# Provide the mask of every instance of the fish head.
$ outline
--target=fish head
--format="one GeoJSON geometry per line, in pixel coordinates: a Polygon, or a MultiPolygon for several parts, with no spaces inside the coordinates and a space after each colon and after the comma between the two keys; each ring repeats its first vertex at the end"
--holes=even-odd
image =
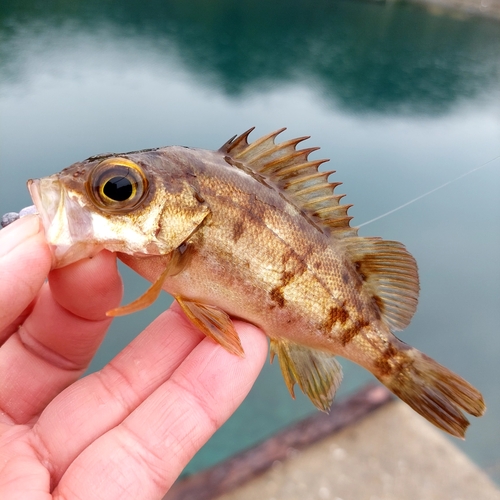
{"type": "Polygon", "coordinates": [[[134,255],[166,255],[179,246],[193,233],[209,213],[209,208],[197,193],[192,181],[176,160],[176,155],[162,154],[161,149],[152,151],[115,155],[104,155],[76,163],[52,176],[28,180],[28,188],[42,220],[47,241],[52,251],[54,268],[62,267],[86,257],[91,257],[103,249],[134,255]]]}

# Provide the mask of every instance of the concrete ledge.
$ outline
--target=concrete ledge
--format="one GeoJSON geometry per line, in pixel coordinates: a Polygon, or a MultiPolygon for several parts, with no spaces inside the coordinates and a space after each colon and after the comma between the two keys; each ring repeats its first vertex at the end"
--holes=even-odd
{"type": "Polygon", "coordinates": [[[467,15],[478,15],[492,18],[500,20],[500,0],[409,0],[418,3],[419,3],[425,6],[432,12],[438,14],[443,14],[447,12],[452,13],[461,13],[467,15]]]}
{"type": "Polygon", "coordinates": [[[282,464],[277,464],[265,474],[228,494],[221,496],[219,500],[441,500],[500,500],[500,493],[488,477],[438,431],[401,402],[392,402],[358,423],[308,448],[282,464]]]}
{"type": "Polygon", "coordinates": [[[294,424],[277,433],[265,441],[247,450],[237,454],[225,461],[176,483],[164,498],[164,500],[212,500],[227,492],[232,491],[239,486],[264,473],[276,464],[280,463],[301,450],[340,430],[345,427],[353,424],[378,408],[391,401],[393,396],[382,386],[368,385],[353,395],[339,402],[335,402],[329,414],[318,412],[309,417],[294,424]]]}
{"type": "Polygon", "coordinates": [[[284,430],[259,445],[207,470],[176,483],[164,500],[298,500],[500,500],[500,492],[486,475],[480,470],[439,431],[401,402],[395,402],[384,388],[371,386],[336,404],[330,415],[316,414],[284,430]]]}

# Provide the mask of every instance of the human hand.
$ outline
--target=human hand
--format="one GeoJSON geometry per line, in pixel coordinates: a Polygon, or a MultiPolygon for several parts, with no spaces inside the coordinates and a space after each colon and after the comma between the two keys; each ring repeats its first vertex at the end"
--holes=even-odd
{"type": "Polygon", "coordinates": [[[176,305],[164,312],[102,370],[79,380],[103,338],[110,323],[104,312],[118,305],[122,291],[114,254],[105,252],[50,273],[51,257],[36,216],[28,216],[0,231],[0,499],[23,499],[160,499],[195,453],[235,410],[249,391],[265,360],[267,341],[258,329],[242,322],[234,322],[247,355],[243,359],[230,354],[195,329],[176,305]]]}

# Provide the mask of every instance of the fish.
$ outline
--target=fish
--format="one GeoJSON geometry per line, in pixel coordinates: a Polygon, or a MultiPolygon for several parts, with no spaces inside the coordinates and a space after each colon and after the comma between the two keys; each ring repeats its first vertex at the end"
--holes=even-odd
{"type": "Polygon", "coordinates": [[[407,328],[416,310],[419,292],[418,264],[402,243],[358,235],[358,228],[351,226],[350,207],[335,190],[341,183],[328,180],[334,172],[318,168],[328,160],[308,158],[317,148],[299,146],[308,136],[277,142],[283,128],[249,143],[252,128],[213,151],[174,145],[125,153],[96,155],[48,177],[28,180],[28,188],[44,225],[45,235],[52,252],[54,269],[107,250],[114,252],[126,264],[153,283],[150,289],[134,302],[107,312],[111,316],[128,314],[149,306],[163,289],[172,295],[190,320],[203,333],[234,355],[245,356],[231,318],[240,318],[261,328],[269,338],[271,363],[276,356],[291,397],[297,384],[319,410],[329,411],[343,375],[337,356],[345,357],[368,370],[393,393],[437,427],[462,439],[469,424],[466,413],[479,418],[486,411],[482,394],[461,377],[396,337],[394,332],[407,328]]]}

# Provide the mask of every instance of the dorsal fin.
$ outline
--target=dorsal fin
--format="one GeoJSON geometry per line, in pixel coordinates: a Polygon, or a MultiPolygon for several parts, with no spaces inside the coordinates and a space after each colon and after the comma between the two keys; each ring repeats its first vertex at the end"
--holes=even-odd
{"type": "Polygon", "coordinates": [[[408,326],[417,308],[419,289],[418,271],[416,261],[401,243],[374,237],[355,237],[342,240],[348,255],[356,267],[358,273],[363,281],[363,286],[373,297],[379,308],[383,318],[392,330],[401,330],[408,326]]]}
{"type": "Polygon", "coordinates": [[[350,227],[350,221],[353,217],[348,216],[347,212],[351,205],[341,205],[340,201],[345,195],[334,194],[334,189],[342,183],[328,183],[328,177],[335,171],[319,171],[317,167],[329,160],[325,159],[309,161],[308,154],[320,148],[297,149],[297,145],[310,137],[301,137],[276,144],[275,139],[285,128],[275,131],[249,144],[248,137],[253,127],[239,136],[231,139],[222,146],[219,151],[231,158],[236,166],[240,165],[264,177],[266,181],[280,189],[287,199],[297,207],[317,225],[326,232],[342,238],[357,236],[357,228],[350,227]]]}

